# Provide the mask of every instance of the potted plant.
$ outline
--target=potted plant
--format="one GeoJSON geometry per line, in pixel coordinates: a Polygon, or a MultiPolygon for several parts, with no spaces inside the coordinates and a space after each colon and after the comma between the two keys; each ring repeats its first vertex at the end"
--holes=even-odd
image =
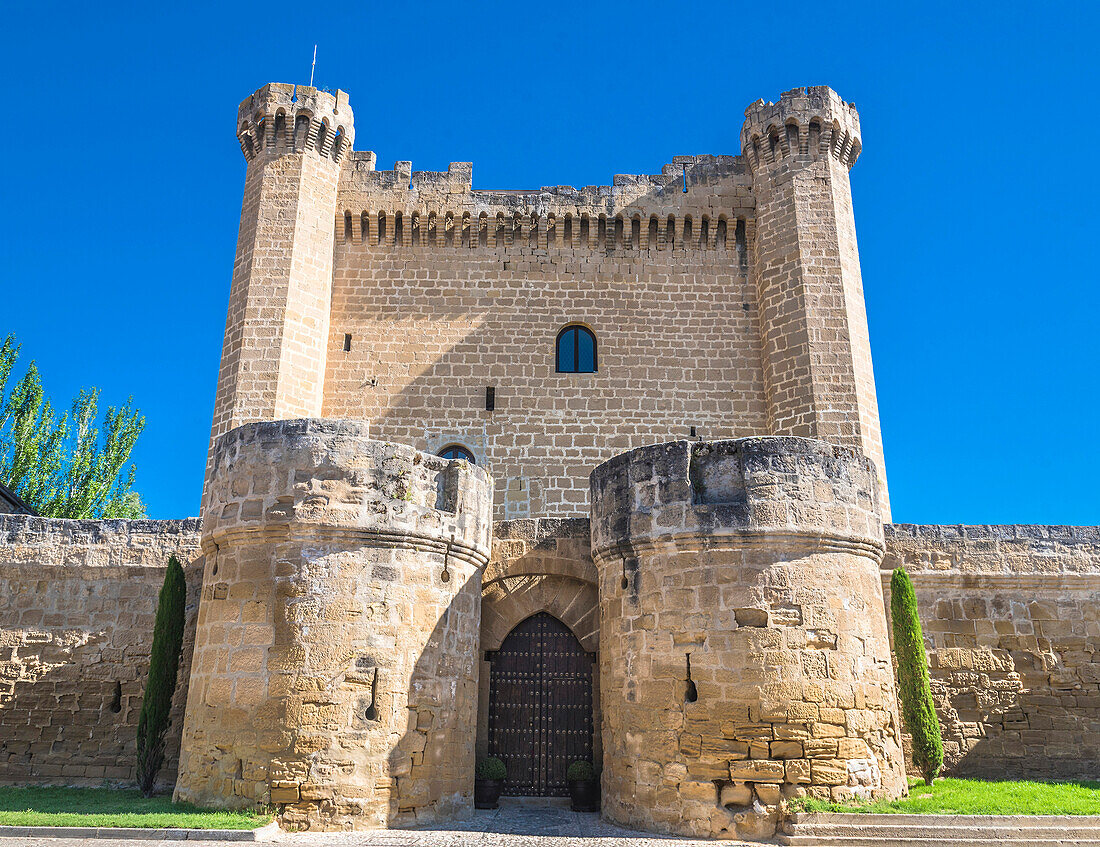
{"type": "Polygon", "coordinates": [[[600,784],[598,776],[592,763],[588,761],[579,761],[571,763],[567,771],[567,778],[571,801],[571,807],[573,811],[593,812],[600,810],[600,784]]]}
{"type": "Polygon", "coordinates": [[[494,757],[487,757],[479,760],[476,765],[475,772],[475,809],[498,809],[498,801],[501,793],[503,782],[507,775],[506,766],[501,759],[494,757]]]}

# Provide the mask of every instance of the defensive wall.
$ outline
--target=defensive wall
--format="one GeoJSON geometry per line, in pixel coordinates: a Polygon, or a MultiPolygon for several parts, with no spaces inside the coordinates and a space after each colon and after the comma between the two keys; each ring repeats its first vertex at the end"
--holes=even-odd
{"type": "Polygon", "coordinates": [[[80,785],[134,781],[136,732],[147,675],[154,616],[168,558],[175,554],[183,564],[187,585],[187,623],[181,667],[167,742],[167,759],[158,781],[166,787],[175,784],[181,730],[202,577],[199,520],[82,521],[0,514],[0,781],[80,785]]]}
{"type": "MultiPolygon", "coordinates": [[[[962,775],[1097,778],[1100,740],[1100,527],[932,525],[886,525],[882,575],[887,607],[890,569],[903,563],[913,578],[929,650],[934,691],[945,738],[948,772],[962,775]]],[[[68,521],[0,514],[0,781],[60,784],[132,783],[134,744],[156,601],[168,555],[180,557],[188,578],[188,627],[162,783],[174,783],[202,571],[199,521],[68,521]]],[[[481,649],[491,649],[519,620],[544,607],[566,622],[591,650],[599,637],[595,583],[587,519],[502,521],[494,524],[493,557],[483,575],[481,649]]],[[[485,691],[481,691],[478,745],[484,746],[485,691]]]]}
{"type": "Polygon", "coordinates": [[[929,526],[902,524],[886,527],[887,552],[883,564],[884,590],[889,594],[889,570],[902,564],[913,578],[931,665],[932,684],[945,742],[945,765],[950,774],[1074,779],[1100,776],[1100,526],[969,525],[929,526]]]}

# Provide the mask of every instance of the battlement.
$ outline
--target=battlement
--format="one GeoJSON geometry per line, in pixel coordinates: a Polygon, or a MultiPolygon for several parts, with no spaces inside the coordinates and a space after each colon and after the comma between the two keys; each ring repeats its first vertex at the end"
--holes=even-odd
{"type": "Polygon", "coordinates": [[[828,86],[813,86],[785,91],[776,103],[759,100],[747,107],[741,135],[743,155],[753,170],[774,165],[792,155],[819,159],[830,154],[849,169],[853,166],[861,150],[861,139],[859,117],[854,105],[844,101],[828,86]]]}
{"type": "Polygon", "coordinates": [[[691,538],[712,539],[716,536],[766,537],[773,546],[796,536],[880,558],[883,550],[882,525],[877,512],[876,472],[872,462],[855,450],[812,439],[795,437],[757,437],[726,441],[704,442],[677,441],[635,449],[601,464],[591,473],[592,531],[593,556],[616,555],[675,536],[681,545],[691,538]]]}
{"type": "Polygon", "coordinates": [[[338,163],[351,151],[354,138],[353,114],[346,92],[338,90],[335,95],[312,87],[270,82],[241,102],[238,110],[237,133],[245,158],[250,162],[263,152],[273,155],[295,152],[313,151],[338,163]]]}
{"type": "Polygon", "coordinates": [[[571,186],[562,185],[526,190],[472,189],[472,163],[452,162],[447,171],[412,171],[411,162],[398,161],[392,171],[376,171],[374,153],[354,152],[341,172],[336,228],[337,244],[361,244],[371,247],[529,247],[543,250],[557,247],[629,252],[642,250],[693,249],[736,252],[747,260],[747,242],[751,237],[753,205],[749,172],[742,157],[709,155],[677,156],[656,174],[619,174],[610,185],[571,186]]]}

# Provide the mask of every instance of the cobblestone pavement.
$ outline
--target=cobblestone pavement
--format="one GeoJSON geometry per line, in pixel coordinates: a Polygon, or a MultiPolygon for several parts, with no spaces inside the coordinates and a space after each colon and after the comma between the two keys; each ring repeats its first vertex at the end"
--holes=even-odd
{"type": "MultiPolygon", "coordinates": [[[[597,814],[574,813],[565,805],[540,805],[502,801],[500,810],[476,812],[471,820],[448,825],[447,830],[441,828],[352,833],[306,833],[280,836],[278,843],[291,847],[455,847],[471,845],[478,847],[609,847],[614,844],[629,847],[713,847],[715,842],[664,837],[630,831],[602,822],[597,814]]],[[[231,842],[190,841],[174,842],[133,839],[116,840],[36,838],[28,839],[0,838],[0,847],[126,847],[171,847],[176,844],[198,847],[230,847],[231,842]]],[[[740,842],[724,841],[724,847],[750,847],[740,842]]]]}

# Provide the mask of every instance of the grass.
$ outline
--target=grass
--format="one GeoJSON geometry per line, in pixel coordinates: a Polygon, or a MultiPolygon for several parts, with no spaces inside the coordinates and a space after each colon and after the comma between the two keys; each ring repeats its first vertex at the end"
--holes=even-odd
{"type": "Polygon", "coordinates": [[[272,819],[272,815],[251,810],[208,810],[183,803],[173,804],[169,795],[146,798],[137,790],[93,788],[21,787],[0,786],[0,825],[23,826],[71,826],[94,827],[229,829],[239,830],[254,829],[264,825],[272,819]]]}
{"type": "Polygon", "coordinates": [[[817,812],[861,812],[893,814],[1036,815],[1100,815],[1100,782],[1061,782],[993,781],[940,778],[930,788],[920,780],[909,780],[910,797],[892,801],[882,800],[860,805],[841,804],[807,798],[792,801],[792,808],[798,811],[817,812]]]}

